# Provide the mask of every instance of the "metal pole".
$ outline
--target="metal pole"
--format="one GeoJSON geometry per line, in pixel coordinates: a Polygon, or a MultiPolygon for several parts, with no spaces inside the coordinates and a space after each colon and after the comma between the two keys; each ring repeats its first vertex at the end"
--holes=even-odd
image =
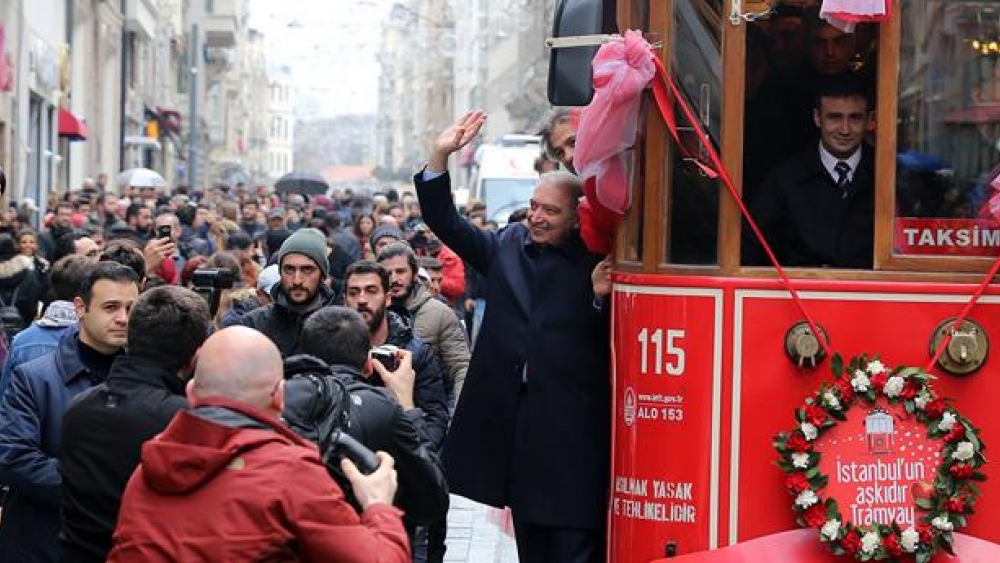
{"type": "Polygon", "coordinates": [[[193,23],[191,29],[191,35],[189,39],[189,62],[190,66],[189,89],[189,145],[188,168],[188,183],[191,190],[199,189],[198,174],[198,97],[198,74],[201,51],[198,23],[193,23]]]}

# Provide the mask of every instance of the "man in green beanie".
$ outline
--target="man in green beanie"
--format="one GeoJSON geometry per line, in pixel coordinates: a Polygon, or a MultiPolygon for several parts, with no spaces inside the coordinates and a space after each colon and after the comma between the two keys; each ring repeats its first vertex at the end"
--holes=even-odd
{"type": "Polygon", "coordinates": [[[278,262],[280,274],[280,283],[274,285],[271,290],[272,304],[250,311],[239,320],[241,324],[257,330],[272,340],[279,349],[283,358],[300,353],[299,335],[306,318],[320,308],[334,304],[335,292],[326,284],[329,268],[327,240],[318,229],[305,228],[297,231],[284,241],[278,252],[278,262]]]}

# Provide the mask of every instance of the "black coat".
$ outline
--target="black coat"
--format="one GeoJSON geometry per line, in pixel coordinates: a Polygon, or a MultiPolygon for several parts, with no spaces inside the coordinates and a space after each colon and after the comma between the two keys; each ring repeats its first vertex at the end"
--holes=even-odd
{"type": "Polygon", "coordinates": [[[59,467],[62,478],[62,524],[60,532],[60,560],[78,562],[104,562],[109,552],[122,495],[128,480],[139,463],[142,444],[164,430],[175,414],[187,406],[184,394],[184,385],[176,373],[164,369],[152,361],[130,356],[123,356],[116,359],[105,383],[92,388],[76,397],[66,411],[63,421],[63,440],[59,455],[59,467]]]}
{"type": "Polygon", "coordinates": [[[415,181],[424,219],[441,240],[487,278],[488,303],[482,328],[442,456],[451,491],[494,506],[510,505],[519,521],[547,526],[601,529],[606,518],[610,443],[610,407],[609,338],[607,316],[593,307],[592,270],[602,257],[588,253],[576,232],[562,247],[538,249],[532,245],[525,225],[512,223],[498,233],[479,230],[459,216],[452,201],[448,175],[424,183],[418,175],[415,181]]]}
{"type": "MultiPolygon", "coordinates": [[[[387,309],[386,316],[388,325],[387,344],[406,349],[412,353],[412,366],[415,372],[415,380],[413,392],[414,405],[422,410],[424,414],[425,427],[424,431],[430,440],[432,448],[435,452],[440,451],[450,422],[448,391],[444,374],[437,359],[437,354],[430,345],[413,334],[411,320],[408,314],[402,314],[387,309]]],[[[378,380],[377,385],[383,384],[378,380]]]]}
{"type": "MultiPolygon", "coordinates": [[[[820,160],[818,145],[814,144],[774,169],[755,195],[749,209],[782,266],[857,268],[871,268],[873,263],[874,209],[874,150],[863,145],[862,155],[846,198],[820,160]]],[[[752,233],[745,226],[743,236],[743,263],[750,265],[770,265],[765,253],[752,233]]]]}
{"type": "MultiPolygon", "coordinates": [[[[314,374],[323,377],[333,377],[343,382],[350,396],[350,422],[343,430],[373,451],[385,451],[393,457],[399,481],[399,487],[394,504],[405,512],[408,522],[416,524],[430,524],[446,518],[449,502],[448,488],[438,458],[433,452],[430,442],[423,430],[423,414],[417,407],[405,413],[387,390],[371,386],[356,368],[341,365],[329,366],[313,356],[299,355],[286,359],[285,364],[286,389],[283,417],[296,432],[315,442],[316,438],[301,431],[308,417],[306,407],[313,401],[314,385],[294,375],[314,374]]],[[[344,482],[339,466],[330,468],[331,472],[343,486],[344,482]]]]}
{"type": "Polygon", "coordinates": [[[239,324],[258,330],[274,342],[283,358],[302,353],[299,342],[299,336],[305,321],[309,315],[322,307],[335,304],[335,293],[327,286],[321,283],[317,298],[306,311],[299,312],[292,309],[281,284],[277,282],[271,290],[272,303],[267,306],[255,309],[246,314],[240,319],[239,324]]]}

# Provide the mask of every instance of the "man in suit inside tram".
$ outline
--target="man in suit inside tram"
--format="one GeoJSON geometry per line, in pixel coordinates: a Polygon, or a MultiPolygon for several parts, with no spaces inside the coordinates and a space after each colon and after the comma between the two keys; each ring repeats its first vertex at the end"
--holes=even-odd
{"type": "MultiPolygon", "coordinates": [[[[822,82],[818,90],[812,119],[819,132],[819,142],[810,146],[773,169],[750,202],[750,211],[782,266],[810,267],[871,268],[873,261],[874,201],[874,149],[863,141],[874,122],[870,92],[864,80],[856,75],[845,73],[822,82]]],[[[768,261],[763,249],[750,230],[745,228],[743,236],[743,262],[748,265],[767,265],[768,261]]]]}

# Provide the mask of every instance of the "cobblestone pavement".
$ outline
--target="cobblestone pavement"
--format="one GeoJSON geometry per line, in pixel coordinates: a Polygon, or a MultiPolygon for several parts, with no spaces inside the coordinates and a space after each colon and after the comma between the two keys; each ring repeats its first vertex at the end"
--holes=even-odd
{"type": "Polygon", "coordinates": [[[447,549],[444,561],[450,563],[517,563],[516,545],[513,539],[513,530],[509,513],[479,504],[460,496],[452,495],[448,519],[447,549]]]}

